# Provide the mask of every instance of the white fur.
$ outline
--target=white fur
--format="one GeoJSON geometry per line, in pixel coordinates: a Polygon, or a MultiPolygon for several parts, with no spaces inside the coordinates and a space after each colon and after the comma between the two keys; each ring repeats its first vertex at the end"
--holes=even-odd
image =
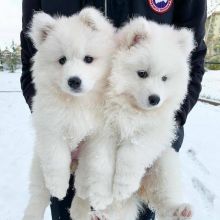
{"type": "Polygon", "coordinates": [[[24,216],[24,220],[39,220],[43,218],[44,210],[49,201],[49,194],[61,199],[65,196],[70,176],[71,152],[77,147],[80,142],[93,132],[94,132],[99,124],[102,101],[103,91],[106,85],[106,78],[110,69],[111,58],[114,48],[114,28],[104,17],[100,12],[92,8],[86,8],[79,13],[70,17],[60,17],[54,18],[44,13],[38,13],[34,17],[30,35],[38,51],[34,57],[33,72],[34,83],[36,87],[37,92],[33,102],[33,119],[36,135],[35,152],[32,165],[30,189],[31,197],[24,216]],[[68,86],[68,79],[75,76],[79,77],[82,81],[80,92],[76,92],[68,86]],[[94,57],[94,61],[90,64],[84,62],[84,57],[87,55],[94,57]],[[62,56],[66,56],[67,60],[65,64],[61,65],[58,61],[62,56]]]}
{"type": "MultiPolygon", "coordinates": [[[[133,199],[131,196],[137,192],[140,186],[142,177],[144,176],[146,169],[151,168],[155,161],[161,156],[161,162],[167,169],[162,172],[175,173],[175,166],[170,166],[174,158],[168,157],[167,161],[163,162],[163,152],[170,148],[175,135],[176,123],[174,118],[175,112],[180,106],[186,95],[189,78],[189,65],[188,60],[190,52],[193,48],[193,34],[188,30],[183,29],[177,30],[170,26],[157,24],[146,20],[140,17],[133,20],[119,31],[118,36],[119,44],[119,48],[114,57],[112,71],[109,80],[109,87],[106,96],[104,110],[105,119],[103,125],[99,131],[90,137],[80,156],[78,168],[76,174],[75,184],[77,196],[88,201],[96,211],[104,210],[102,213],[106,214],[107,219],[116,220],[123,219],[135,220],[137,215],[137,199],[133,203],[136,208],[130,208],[130,204],[133,199]],[[149,96],[154,94],[158,95],[160,99],[159,105],[151,106],[148,100],[149,96]],[[148,72],[149,76],[145,79],[140,78],[137,74],[137,70],[144,70],[148,72]],[[167,76],[167,82],[162,81],[162,76],[167,76]],[[124,217],[127,211],[129,217],[124,217]]],[[[173,206],[181,202],[180,198],[170,191],[178,191],[180,188],[172,189],[176,184],[175,177],[167,176],[175,182],[167,187],[163,185],[163,191],[159,189],[161,199],[167,200],[166,195],[169,194],[172,199],[172,206],[164,207],[165,202],[154,203],[159,213],[163,213],[164,209],[168,210],[173,210],[173,206]]],[[[154,189],[154,185],[150,184],[146,191],[146,195],[148,190],[154,189]]],[[[73,220],[74,218],[74,212],[72,212],[73,220]]],[[[148,199],[145,195],[144,200],[148,199]]],[[[156,196],[151,194],[150,197],[156,196]]],[[[176,218],[169,218],[173,220],[176,218]]]]}
{"type": "Polygon", "coordinates": [[[178,153],[174,151],[175,150],[171,148],[169,148],[163,152],[161,156],[157,159],[153,165],[146,173],[146,174],[142,180],[141,187],[138,193],[139,197],[144,201],[148,203],[151,208],[156,211],[157,218],[160,220],[175,220],[190,219],[192,216],[192,209],[191,205],[184,203],[182,192],[181,181],[180,160],[179,162],[178,153]],[[182,211],[185,209],[191,211],[191,215],[189,218],[182,216],[181,210],[182,211]]]}

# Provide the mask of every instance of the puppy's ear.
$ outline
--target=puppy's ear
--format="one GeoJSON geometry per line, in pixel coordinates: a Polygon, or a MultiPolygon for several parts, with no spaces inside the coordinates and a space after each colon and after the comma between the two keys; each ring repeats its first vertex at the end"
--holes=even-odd
{"type": "Polygon", "coordinates": [[[84,23],[84,24],[90,28],[95,31],[102,31],[113,32],[114,29],[112,24],[111,24],[107,18],[105,18],[103,14],[98,10],[92,7],[88,7],[84,9],[79,13],[80,20],[84,23]]]}
{"type": "Polygon", "coordinates": [[[192,52],[196,45],[194,38],[194,34],[190,29],[182,28],[183,29],[179,29],[177,34],[179,35],[177,36],[178,44],[179,44],[181,48],[185,55],[189,56],[191,52],[192,52]]]}
{"type": "Polygon", "coordinates": [[[29,35],[31,38],[36,48],[38,48],[46,39],[51,31],[54,27],[55,19],[51,17],[51,16],[47,14],[42,12],[39,12],[34,14],[30,30],[29,35]]]}
{"type": "Polygon", "coordinates": [[[148,22],[147,20],[141,17],[139,17],[132,20],[118,31],[117,36],[117,38],[118,46],[124,48],[128,48],[128,49],[139,44],[143,41],[148,39],[150,36],[150,34],[148,22]]]}

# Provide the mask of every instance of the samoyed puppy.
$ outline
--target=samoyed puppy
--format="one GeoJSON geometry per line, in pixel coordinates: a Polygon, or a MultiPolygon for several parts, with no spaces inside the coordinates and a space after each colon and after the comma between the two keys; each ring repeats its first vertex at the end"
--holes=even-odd
{"type": "Polygon", "coordinates": [[[104,109],[104,120],[102,128],[90,137],[80,156],[75,178],[76,196],[71,212],[76,214],[78,211],[80,217],[74,219],[89,219],[89,217],[80,218],[83,213],[89,213],[87,201],[95,210],[94,215],[101,219],[120,220],[134,220],[138,217],[139,201],[149,202],[150,206],[156,210],[160,219],[174,220],[191,218],[191,206],[182,203],[181,188],[178,183],[179,179],[178,162],[177,154],[171,148],[172,142],[175,138],[175,133],[177,126],[175,119],[175,113],[179,108],[186,95],[190,72],[189,59],[190,54],[194,47],[193,33],[186,29],[176,29],[172,26],[156,24],[141,17],[132,20],[118,32],[119,47],[114,56],[111,73],[109,79],[109,86],[106,93],[104,109]]]}
{"type": "Polygon", "coordinates": [[[31,28],[30,35],[37,50],[37,52],[33,59],[33,73],[34,83],[37,91],[33,101],[33,116],[34,126],[36,133],[36,139],[35,150],[32,164],[30,190],[30,200],[24,216],[24,220],[39,220],[43,218],[45,208],[48,204],[50,195],[62,199],[65,197],[68,186],[70,175],[71,152],[75,150],[80,142],[96,130],[99,123],[100,112],[103,100],[103,91],[106,86],[106,78],[110,69],[111,57],[115,47],[114,32],[114,27],[100,12],[92,8],[86,8],[79,13],[69,17],[52,17],[42,12],[35,14],[31,28]]]}

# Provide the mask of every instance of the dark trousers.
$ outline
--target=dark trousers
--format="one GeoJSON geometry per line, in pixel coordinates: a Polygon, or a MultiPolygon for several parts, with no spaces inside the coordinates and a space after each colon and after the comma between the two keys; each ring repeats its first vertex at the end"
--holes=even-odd
{"type": "MultiPolygon", "coordinates": [[[[69,184],[69,189],[68,189],[66,197],[61,201],[60,201],[56,198],[52,197],[51,200],[51,207],[52,219],[55,220],[71,220],[69,212],[69,209],[71,205],[72,200],[74,196],[75,192],[73,185],[74,185],[74,178],[75,177],[71,176],[69,184]]],[[[182,144],[184,135],[184,131],[183,127],[180,127],[177,132],[177,138],[175,142],[173,143],[172,147],[178,152],[182,144]]],[[[140,213],[138,220],[153,220],[155,219],[155,215],[149,208],[148,210],[147,205],[144,210],[146,210],[144,212],[140,213]]]]}

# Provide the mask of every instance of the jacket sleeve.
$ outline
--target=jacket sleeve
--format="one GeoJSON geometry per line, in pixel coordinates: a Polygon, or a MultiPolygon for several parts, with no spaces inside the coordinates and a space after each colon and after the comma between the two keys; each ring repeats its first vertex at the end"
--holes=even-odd
{"type": "Polygon", "coordinates": [[[176,118],[179,124],[182,125],[185,123],[187,116],[198,100],[201,89],[201,84],[204,73],[204,61],[207,49],[204,41],[205,29],[205,23],[207,16],[207,0],[177,0],[175,5],[174,25],[178,27],[186,27],[192,29],[194,32],[196,43],[196,47],[191,56],[191,69],[190,76],[191,78],[188,87],[188,93],[184,102],[180,109],[177,113],[176,118]]]}
{"type": "Polygon", "coordinates": [[[23,0],[22,5],[22,30],[20,34],[21,48],[22,71],[21,79],[21,88],[25,99],[30,108],[31,108],[32,98],[33,97],[35,93],[35,89],[33,83],[32,84],[31,68],[32,62],[31,64],[31,59],[35,53],[36,51],[29,37],[27,36],[28,28],[32,19],[34,11],[39,11],[41,8],[40,4],[40,0],[23,0]]]}

